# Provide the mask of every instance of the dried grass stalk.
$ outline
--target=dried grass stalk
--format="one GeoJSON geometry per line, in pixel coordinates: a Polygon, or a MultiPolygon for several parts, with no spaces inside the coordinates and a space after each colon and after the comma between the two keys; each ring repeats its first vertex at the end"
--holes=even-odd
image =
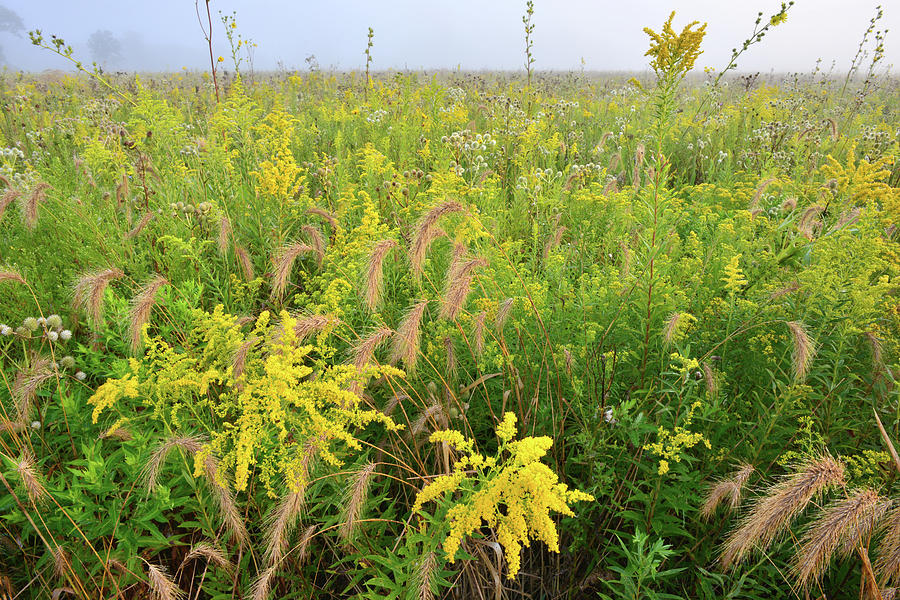
{"type": "Polygon", "coordinates": [[[752,549],[767,547],[793,520],[800,512],[804,510],[809,502],[829,487],[843,484],[845,472],[844,464],[827,454],[803,463],[797,471],[768,489],[767,493],[756,501],[750,511],[741,521],[738,527],[727,539],[721,557],[721,562],[724,568],[732,567],[742,560],[752,549]]]}
{"type": "Polygon", "coordinates": [[[194,559],[203,558],[209,563],[216,565],[228,572],[233,571],[233,566],[221,550],[210,542],[202,542],[193,546],[190,551],[183,560],[181,564],[182,568],[187,563],[194,559]]]}
{"type": "Polygon", "coordinates": [[[343,509],[343,517],[339,532],[340,536],[347,542],[351,541],[356,530],[363,507],[368,497],[371,481],[375,472],[376,465],[370,462],[353,475],[351,479],[346,500],[343,509]]]}
{"type": "Polygon", "coordinates": [[[776,181],[776,178],[769,178],[764,180],[759,184],[751,201],[747,209],[752,211],[752,210],[757,208],[759,202],[763,194],[769,185],[776,181]]]}
{"type": "Polygon", "coordinates": [[[900,506],[893,509],[888,516],[884,528],[884,534],[878,550],[878,555],[874,564],[874,568],[879,580],[896,584],[900,583],[900,506]]]}
{"type": "Polygon", "coordinates": [[[34,229],[38,220],[38,213],[39,205],[46,200],[46,191],[52,187],[46,182],[37,182],[34,186],[28,196],[22,204],[22,213],[25,226],[30,230],[34,229]]]}
{"type": "Polygon", "coordinates": [[[0,198],[0,218],[1,220],[7,208],[17,200],[21,196],[21,192],[18,189],[8,188],[0,198]]]}
{"type": "Polygon", "coordinates": [[[451,266],[445,289],[443,301],[440,312],[440,318],[455,319],[458,313],[464,305],[470,290],[471,285],[474,278],[476,269],[485,267],[489,264],[485,259],[475,258],[461,263],[456,270],[451,266]]]}
{"type": "Polygon", "coordinates": [[[393,338],[391,351],[389,360],[392,365],[402,360],[407,372],[412,374],[415,370],[418,358],[420,339],[420,327],[424,312],[428,304],[427,299],[417,303],[410,308],[397,330],[393,338]]]}
{"type": "Polygon", "coordinates": [[[740,503],[744,486],[755,469],[752,465],[747,464],[743,464],[729,477],[719,481],[711,487],[706,499],[700,510],[701,517],[708,520],[714,513],[716,509],[723,501],[728,500],[730,509],[735,509],[740,503]]]}
{"type": "Polygon", "coordinates": [[[793,344],[792,367],[796,381],[803,381],[808,373],[809,367],[817,351],[815,342],[810,337],[806,331],[802,323],[796,321],[792,321],[787,323],[791,333],[793,344]]]}
{"type": "Polygon", "coordinates": [[[839,550],[845,556],[854,552],[860,545],[861,541],[869,536],[878,520],[884,515],[888,506],[875,491],[868,489],[861,489],[844,498],[835,500],[820,513],[816,520],[812,522],[801,540],[794,567],[800,585],[805,589],[814,581],[819,581],[827,568],[835,551],[839,550]]]}
{"type": "Polygon", "coordinates": [[[301,230],[305,235],[316,257],[317,266],[321,268],[325,254],[325,240],[319,229],[312,225],[307,224],[302,226],[301,230]]]}
{"type": "Polygon", "coordinates": [[[28,370],[18,372],[12,387],[12,393],[17,413],[16,420],[23,423],[28,421],[32,406],[39,388],[49,380],[55,377],[56,373],[50,358],[45,356],[36,355],[31,358],[28,370]]]}
{"type": "Polygon", "coordinates": [[[265,537],[266,547],[264,556],[266,564],[273,567],[280,563],[286,552],[290,535],[300,519],[301,514],[305,506],[305,484],[297,489],[289,491],[282,499],[274,510],[267,515],[267,529],[265,537]]]}
{"type": "Polygon", "coordinates": [[[483,353],[485,337],[485,325],[487,314],[485,311],[480,311],[474,318],[473,338],[476,357],[480,357],[483,353]]]}
{"type": "Polygon", "coordinates": [[[19,283],[26,284],[26,281],[22,275],[15,271],[7,268],[6,270],[0,271],[0,283],[8,282],[10,281],[19,283]]]}
{"type": "Polygon", "coordinates": [[[324,209],[317,207],[312,207],[307,210],[307,213],[318,216],[324,220],[329,224],[333,231],[338,228],[338,222],[336,216],[324,209]]]}
{"type": "Polygon", "coordinates": [[[146,212],[142,217],[136,226],[126,234],[125,239],[133,239],[139,235],[143,230],[156,216],[156,214],[152,212],[146,212]]]}
{"type": "Polygon", "coordinates": [[[74,298],[73,305],[76,310],[85,309],[94,327],[99,328],[102,321],[103,299],[106,288],[111,281],[124,277],[124,272],[117,268],[108,268],[83,274],[77,279],[74,288],[74,298]]]}
{"type": "Polygon", "coordinates": [[[374,310],[380,302],[383,288],[383,263],[385,258],[390,250],[399,246],[395,240],[387,239],[376,243],[370,256],[366,266],[366,278],[364,292],[364,297],[365,303],[369,310],[374,310]]]}
{"type": "Polygon", "coordinates": [[[413,272],[417,278],[421,276],[423,263],[429,247],[431,243],[439,234],[436,224],[444,215],[461,212],[465,212],[465,206],[455,201],[446,201],[432,208],[420,221],[417,225],[410,251],[410,260],[413,272]]]}
{"type": "Polygon", "coordinates": [[[205,438],[200,435],[193,435],[191,436],[174,436],[163,440],[151,455],[144,467],[142,474],[145,486],[148,492],[152,491],[156,488],[160,471],[168,456],[171,451],[176,448],[180,448],[192,455],[201,450],[205,438]]]}
{"type": "Polygon", "coordinates": [[[41,475],[33,456],[29,450],[25,449],[20,459],[16,463],[14,468],[20,479],[31,502],[36,505],[42,501],[47,497],[47,491],[43,483],[43,476],[41,475]]]}
{"type": "Polygon", "coordinates": [[[168,574],[163,566],[147,563],[148,575],[148,584],[154,600],[175,600],[185,596],[184,591],[179,588],[168,574]]]}
{"type": "Polygon", "coordinates": [[[252,261],[246,249],[239,245],[235,244],[233,248],[236,258],[246,281],[251,281],[255,278],[255,274],[252,261]]]}
{"type": "Polygon", "coordinates": [[[158,290],[169,283],[162,275],[156,275],[143,287],[133,299],[129,322],[132,350],[135,352],[140,348],[142,340],[141,341],[142,330],[144,326],[149,320],[152,308],[155,304],[158,290]]]}
{"type": "Polygon", "coordinates": [[[217,240],[217,247],[220,255],[225,255],[229,242],[232,238],[233,228],[230,220],[227,215],[222,215],[219,221],[217,240]]]}
{"type": "Polygon", "coordinates": [[[307,253],[316,253],[315,249],[307,244],[301,242],[297,242],[284,247],[278,251],[274,260],[274,264],[273,287],[272,296],[280,298],[282,297],[287,285],[294,262],[300,254],[307,253]]]}

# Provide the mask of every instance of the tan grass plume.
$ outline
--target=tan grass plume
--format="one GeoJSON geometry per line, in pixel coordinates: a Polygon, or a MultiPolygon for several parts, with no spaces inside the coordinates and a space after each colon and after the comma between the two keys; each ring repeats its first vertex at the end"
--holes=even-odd
{"type": "Polygon", "coordinates": [[[3,216],[8,207],[12,204],[21,196],[21,192],[19,190],[12,188],[8,188],[0,198],[0,220],[3,216]]]}
{"type": "Polygon", "coordinates": [[[450,267],[446,283],[443,301],[439,315],[441,318],[454,319],[465,304],[477,268],[485,268],[489,264],[484,258],[475,258],[465,261],[461,261],[457,268],[450,267]]]}
{"type": "Polygon", "coordinates": [[[252,261],[246,249],[236,243],[233,248],[239,265],[246,281],[251,281],[255,279],[255,275],[252,261]]]}
{"type": "Polygon", "coordinates": [[[759,202],[763,194],[768,187],[770,185],[776,181],[776,178],[772,177],[761,181],[756,190],[753,197],[752,197],[747,210],[752,210],[757,208],[759,202]]]}
{"type": "Polygon", "coordinates": [[[811,364],[817,350],[815,341],[810,338],[803,324],[797,321],[792,321],[787,323],[791,333],[793,343],[792,366],[795,379],[799,381],[803,381],[808,373],[811,364]]]}
{"type": "Polygon", "coordinates": [[[194,435],[190,436],[172,436],[162,441],[153,452],[145,465],[142,473],[142,477],[147,491],[153,491],[157,486],[159,474],[170,452],[175,448],[179,448],[192,455],[201,450],[205,438],[200,435],[194,435]]]}
{"type": "Polygon", "coordinates": [[[374,310],[380,302],[383,289],[383,263],[389,251],[398,246],[396,240],[386,239],[378,242],[374,245],[373,250],[366,264],[366,277],[364,291],[364,297],[365,303],[369,310],[374,310]]]}
{"type": "Polygon", "coordinates": [[[34,229],[38,220],[38,215],[39,205],[46,200],[46,191],[52,187],[46,182],[39,182],[35,184],[30,193],[21,205],[23,218],[25,226],[30,230],[34,229]]]}
{"type": "Polygon", "coordinates": [[[261,572],[252,584],[249,597],[249,600],[267,600],[277,571],[277,566],[270,566],[261,572]]]}
{"type": "Polygon", "coordinates": [[[57,375],[50,357],[34,355],[31,359],[27,370],[18,371],[12,387],[13,397],[17,413],[16,417],[19,422],[27,423],[31,411],[31,407],[35,399],[38,389],[45,383],[57,375]]]}
{"type": "Polygon", "coordinates": [[[407,373],[414,373],[418,358],[420,339],[420,327],[424,312],[428,304],[428,300],[422,300],[411,307],[407,312],[403,320],[397,329],[392,341],[392,346],[389,360],[393,365],[402,360],[407,373]]]}
{"type": "Polygon", "coordinates": [[[355,533],[364,506],[369,494],[370,484],[375,473],[376,464],[369,462],[356,472],[351,479],[344,504],[342,522],[338,532],[344,541],[350,541],[355,533]]]}
{"type": "Polygon", "coordinates": [[[225,255],[229,242],[232,238],[233,228],[230,220],[227,215],[222,214],[218,224],[217,247],[220,255],[225,255]]]}
{"type": "Polygon", "coordinates": [[[325,241],[323,235],[317,227],[308,224],[302,226],[301,230],[304,234],[315,255],[318,267],[321,267],[325,256],[325,241]]]}
{"type": "Polygon", "coordinates": [[[474,322],[473,333],[474,347],[476,356],[480,357],[483,353],[484,345],[485,323],[487,315],[486,311],[482,311],[475,315],[474,322]]]}
{"type": "Polygon", "coordinates": [[[141,338],[143,326],[148,323],[153,306],[156,304],[158,290],[169,283],[163,276],[157,274],[146,284],[139,291],[132,301],[132,305],[129,317],[129,323],[132,351],[136,352],[141,346],[142,341],[141,338]]]}
{"type": "Polygon", "coordinates": [[[296,489],[289,490],[276,507],[268,514],[266,519],[267,527],[265,537],[266,547],[264,558],[267,565],[274,566],[281,562],[287,550],[290,536],[299,521],[305,505],[305,497],[306,487],[303,485],[296,489]]]}
{"type": "Polygon", "coordinates": [[[156,214],[152,212],[146,212],[142,217],[136,226],[125,235],[126,239],[133,239],[139,235],[143,230],[156,216],[156,214]]]}
{"type": "Polygon", "coordinates": [[[900,583],[900,506],[896,506],[889,514],[884,525],[884,534],[878,550],[878,554],[874,564],[874,568],[879,580],[896,584],[900,583]]]}
{"type": "Polygon", "coordinates": [[[317,207],[312,207],[307,210],[307,213],[318,216],[324,220],[329,224],[333,231],[338,228],[338,222],[336,216],[324,209],[317,207]]]}
{"type": "Polygon", "coordinates": [[[39,471],[34,458],[30,451],[25,449],[22,455],[15,465],[14,469],[19,477],[31,502],[36,505],[42,501],[47,495],[47,491],[43,483],[43,477],[39,471]]]}
{"type": "Polygon", "coordinates": [[[739,506],[745,484],[755,470],[753,466],[748,464],[742,464],[730,477],[720,480],[710,488],[705,501],[700,510],[701,517],[706,520],[710,518],[721,503],[727,500],[729,508],[733,510],[739,506]]]}
{"type": "Polygon", "coordinates": [[[458,202],[449,200],[435,206],[423,216],[417,225],[410,250],[410,260],[413,272],[416,277],[421,276],[424,260],[431,242],[436,238],[439,231],[436,226],[439,221],[444,215],[466,211],[465,207],[458,202]]]}
{"type": "Polygon", "coordinates": [[[196,559],[202,558],[211,564],[215,564],[224,570],[229,573],[233,570],[233,566],[223,553],[221,549],[208,541],[204,541],[194,545],[182,561],[181,565],[182,567],[187,563],[196,559]]]}
{"type": "Polygon", "coordinates": [[[22,275],[15,271],[8,268],[3,269],[5,270],[0,271],[0,283],[9,282],[14,282],[22,284],[26,284],[26,281],[22,275]]]}
{"type": "Polygon", "coordinates": [[[806,590],[813,581],[819,581],[829,565],[835,551],[839,550],[842,555],[846,556],[853,553],[874,529],[877,522],[886,512],[888,505],[876,492],[870,489],[860,489],[845,498],[838,499],[829,504],[811,524],[801,539],[794,566],[794,570],[801,586],[806,590]]]}
{"type": "Polygon", "coordinates": [[[843,463],[826,454],[820,457],[806,461],[795,472],[769,488],[766,493],[757,500],[739,524],[738,528],[729,535],[722,552],[721,561],[724,568],[731,568],[741,561],[753,549],[767,547],[793,520],[799,513],[803,511],[811,500],[828,488],[837,485],[843,485],[845,481],[845,468],[843,463]]]}
{"type": "Polygon", "coordinates": [[[176,600],[185,596],[184,591],[179,588],[163,566],[147,563],[147,570],[148,584],[152,595],[155,600],[176,600]]]}
{"type": "Polygon", "coordinates": [[[280,248],[273,259],[274,269],[272,288],[272,297],[281,298],[287,286],[294,262],[301,254],[308,253],[316,255],[315,249],[306,243],[298,242],[280,248]]]}
{"type": "Polygon", "coordinates": [[[109,268],[81,274],[76,281],[74,287],[74,298],[73,305],[76,310],[85,309],[94,328],[99,328],[102,320],[103,299],[106,288],[111,281],[124,277],[124,272],[116,268],[109,268]]]}

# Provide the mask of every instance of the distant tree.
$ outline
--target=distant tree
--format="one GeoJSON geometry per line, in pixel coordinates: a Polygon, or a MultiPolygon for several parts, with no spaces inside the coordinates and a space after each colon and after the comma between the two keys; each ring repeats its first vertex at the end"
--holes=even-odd
{"type": "Polygon", "coordinates": [[[102,66],[106,66],[118,62],[122,56],[122,44],[110,30],[97,30],[89,37],[88,46],[93,60],[102,66]]]}
{"type": "MultiPolygon", "coordinates": [[[[2,5],[0,5],[0,33],[9,33],[18,36],[24,29],[24,25],[22,19],[18,14],[2,5]]],[[[0,45],[0,64],[5,63],[5,58],[2,47],[0,45]]]]}
{"type": "Polygon", "coordinates": [[[5,32],[17,35],[24,30],[24,25],[20,16],[15,12],[0,4],[0,32],[5,32]]]}

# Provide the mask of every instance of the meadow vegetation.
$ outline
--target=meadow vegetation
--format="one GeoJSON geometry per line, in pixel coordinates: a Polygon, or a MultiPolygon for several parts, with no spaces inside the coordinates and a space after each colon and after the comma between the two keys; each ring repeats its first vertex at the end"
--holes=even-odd
{"type": "MultiPolygon", "coordinates": [[[[377,73],[377,43],[369,29],[365,73],[296,72],[254,73],[242,66],[235,17],[227,18],[233,67],[210,74],[111,75],[89,70],[56,78],[7,72],[0,77],[0,518],[0,591],[36,598],[649,598],[893,598],[900,579],[900,461],[892,445],[900,433],[900,229],[900,82],[879,71],[884,39],[868,31],[849,74],[736,75],[737,57],[786,19],[788,7],[760,21],[724,71],[694,75],[706,25],[648,29],[650,70],[638,77],[533,72],[531,33],[541,23],[528,2],[525,73],[377,73]]],[[[32,40],[72,59],[66,46],[33,31],[32,40]]]]}

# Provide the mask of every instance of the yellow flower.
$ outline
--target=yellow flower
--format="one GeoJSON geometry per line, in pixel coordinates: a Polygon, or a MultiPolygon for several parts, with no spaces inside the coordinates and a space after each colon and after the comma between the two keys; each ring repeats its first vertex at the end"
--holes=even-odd
{"type": "Polygon", "coordinates": [[[650,36],[651,40],[650,48],[644,55],[653,57],[650,65],[659,78],[668,76],[679,78],[692,69],[697,58],[702,53],[700,46],[705,34],[706,24],[701,25],[697,30],[692,29],[700,22],[694,21],[685,26],[680,34],[676,34],[672,26],[672,21],[676,12],[673,11],[663,26],[661,33],[657,34],[651,28],[644,28],[644,32],[650,36]]]}
{"type": "Polygon", "coordinates": [[[224,62],[224,58],[223,56],[219,56],[217,60],[217,62],[221,63],[224,62]]]}

